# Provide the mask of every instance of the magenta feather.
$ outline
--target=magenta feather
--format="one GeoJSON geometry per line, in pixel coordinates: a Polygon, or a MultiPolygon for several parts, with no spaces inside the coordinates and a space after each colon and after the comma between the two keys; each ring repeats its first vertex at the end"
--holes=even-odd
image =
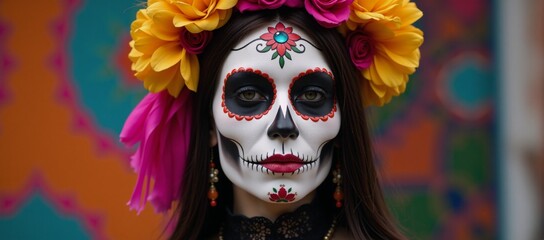
{"type": "Polygon", "coordinates": [[[131,158],[131,165],[138,174],[137,182],[130,200],[128,204],[130,208],[141,212],[149,200],[158,212],[164,212],[170,209],[172,204],[179,196],[183,173],[188,155],[191,127],[192,93],[185,87],[177,98],[172,97],[168,92],[150,93],[137,105],[127,119],[120,135],[121,142],[129,146],[139,143],[138,149],[131,158]],[[152,180],[153,185],[150,193],[152,180]]]}

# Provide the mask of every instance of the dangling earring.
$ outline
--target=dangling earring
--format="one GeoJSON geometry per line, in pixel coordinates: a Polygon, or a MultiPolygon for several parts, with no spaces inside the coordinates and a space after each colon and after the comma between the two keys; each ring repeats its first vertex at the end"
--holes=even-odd
{"type": "Polygon", "coordinates": [[[336,188],[334,193],[333,196],[336,201],[336,207],[338,208],[342,207],[342,201],[344,197],[343,192],[341,186],[342,178],[339,164],[336,165],[336,170],[333,170],[333,183],[337,184],[336,185],[336,188]]]}
{"type": "Polygon", "coordinates": [[[209,174],[209,179],[210,187],[207,195],[210,200],[210,206],[213,207],[217,206],[217,202],[215,201],[218,197],[218,193],[215,187],[214,183],[218,183],[218,175],[219,171],[215,168],[215,164],[213,161],[213,151],[212,149],[211,156],[209,166],[210,169],[209,174]]]}

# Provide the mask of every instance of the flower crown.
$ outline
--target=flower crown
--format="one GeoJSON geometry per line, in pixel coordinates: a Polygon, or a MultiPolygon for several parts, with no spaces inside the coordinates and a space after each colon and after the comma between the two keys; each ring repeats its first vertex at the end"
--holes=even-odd
{"type": "Polygon", "coordinates": [[[171,96],[177,97],[184,86],[196,93],[199,77],[199,64],[197,55],[202,52],[211,39],[213,30],[220,28],[228,21],[235,6],[241,12],[268,9],[276,9],[283,6],[298,8],[304,7],[320,25],[326,28],[336,27],[346,38],[346,42],[352,62],[361,72],[364,77],[363,96],[365,105],[382,105],[390,101],[393,96],[397,96],[405,91],[408,80],[408,75],[414,73],[419,64],[420,53],[419,48],[423,41],[423,32],[411,25],[422,16],[422,12],[410,0],[337,0],[333,1],[313,0],[213,0],[206,1],[197,0],[148,0],[147,8],[138,11],[136,20],[131,24],[132,49],[129,54],[136,77],[144,82],[144,87],[155,94],[166,89],[171,96]]]}
{"type": "Polygon", "coordinates": [[[420,56],[419,47],[423,41],[423,32],[411,25],[422,16],[422,12],[410,0],[205,0],[148,0],[146,9],[138,10],[136,20],[131,24],[132,48],[129,54],[136,77],[144,81],[144,87],[151,92],[135,108],[126,121],[120,136],[122,142],[130,146],[139,144],[138,149],[132,157],[131,166],[139,173],[134,191],[128,204],[132,209],[143,210],[145,203],[150,200],[158,211],[167,211],[175,199],[179,198],[185,166],[188,157],[190,136],[192,127],[191,118],[192,100],[189,91],[196,92],[199,78],[199,67],[198,54],[202,53],[212,37],[212,31],[221,27],[228,21],[235,6],[241,12],[278,8],[284,6],[295,8],[305,8],[322,27],[329,28],[335,27],[345,37],[352,63],[359,69],[364,77],[363,90],[364,104],[381,106],[405,91],[408,75],[413,73],[418,66],[420,56]]]}

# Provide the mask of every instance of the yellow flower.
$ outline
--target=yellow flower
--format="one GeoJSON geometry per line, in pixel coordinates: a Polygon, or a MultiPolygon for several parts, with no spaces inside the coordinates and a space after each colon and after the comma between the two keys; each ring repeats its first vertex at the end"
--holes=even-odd
{"type": "Polygon", "coordinates": [[[237,0],[185,0],[181,1],[172,1],[178,8],[181,14],[176,14],[174,21],[175,27],[186,27],[189,32],[196,33],[204,30],[209,31],[214,30],[224,25],[228,20],[232,12],[231,9],[237,4],[237,0]]]}
{"type": "Polygon", "coordinates": [[[350,17],[346,23],[340,30],[343,33],[360,29],[372,38],[375,52],[372,63],[367,69],[363,69],[362,73],[365,78],[364,95],[365,105],[373,104],[380,106],[390,101],[393,96],[397,96],[405,91],[408,80],[408,75],[413,73],[419,65],[420,53],[419,48],[423,41],[423,32],[411,25],[422,16],[422,12],[416,7],[415,3],[409,2],[409,0],[355,0],[352,5],[350,17]]]}
{"type": "Polygon", "coordinates": [[[129,43],[132,49],[128,56],[132,62],[132,68],[137,78],[144,81],[144,87],[151,92],[159,92],[165,89],[173,96],[177,97],[182,88],[186,86],[191,90],[196,92],[199,78],[199,64],[197,55],[192,51],[185,49],[182,44],[183,37],[187,35],[183,33],[184,29],[194,34],[203,34],[202,31],[211,31],[223,26],[231,15],[232,9],[236,4],[237,0],[203,0],[187,1],[159,0],[149,0],[147,8],[138,11],[136,18],[131,25],[131,31],[132,41],[129,43]]]}

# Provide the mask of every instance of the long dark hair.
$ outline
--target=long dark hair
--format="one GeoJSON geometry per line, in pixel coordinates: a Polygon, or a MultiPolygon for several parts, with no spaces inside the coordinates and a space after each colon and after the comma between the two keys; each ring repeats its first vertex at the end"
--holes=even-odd
{"type": "MultiPolygon", "coordinates": [[[[371,142],[368,132],[364,108],[362,104],[361,83],[364,79],[351,62],[342,36],[334,29],[327,29],[318,25],[312,17],[302,10],[282,8],[278,10],[239,14],[235,11],[227,24],[213,33],[213,40],[199,57],[201,72],[195,102],[193,116],[194,127],[191,137],[191,147],[182,185],[180,200],[174,216],[178,219],[171,239],[198,239],[209,238],[217,234],[226,214],[225,207],[232,207],[232,185],[223,174],[217,186],[220,196],[216,207],[210,207],[207,197],[208,181],[208,165],[211,158],[217,156],[217,147],[210,149],[210,129],[212,129],[213,120],[211,112],[212,100],[222,64],[233,47],[251,31],[265,26],[275,19],[288,23],[304,31],[322,51],[336,79],[337,99],[342,114],[340,131],[335,140],[337,144],[333,161],[340,163],[343,176],[344,206],[341,211],[341,220],[340,225],[344,225],[355,239],[405,239],[397,228],[386,206],[373,161],[371,142]]],[[[332,200],[324,209],[332,210],[335,206],[332,196],[333,189],[321,186],[318,190],[318,195],[326,196],[332,200]]],[[[329,181],[325,180],[323,185],[333,185],[329,181]]]]}

